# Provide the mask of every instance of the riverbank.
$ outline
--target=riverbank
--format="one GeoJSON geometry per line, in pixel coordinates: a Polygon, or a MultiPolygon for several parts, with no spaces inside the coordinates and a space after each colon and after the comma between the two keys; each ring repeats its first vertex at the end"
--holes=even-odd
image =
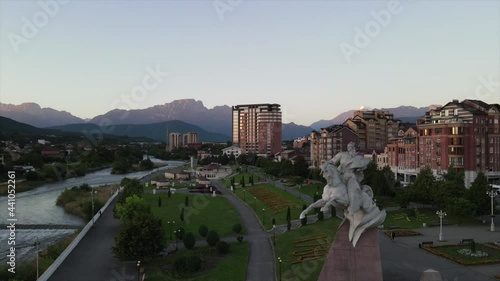
{"type": "Polygon", "coordinates": [[[119,188],[119,184],[114,184],[110,185],[106,185],[93,188],[87,185],[76,186],[70,189],[64,190],[58,197],[56,201],[56,205],[63,207],[65,212],[79,217],[87,221],[88,221],[94,216],[93,212],[97,211],[105,204],[115,191],[119,188]]]}

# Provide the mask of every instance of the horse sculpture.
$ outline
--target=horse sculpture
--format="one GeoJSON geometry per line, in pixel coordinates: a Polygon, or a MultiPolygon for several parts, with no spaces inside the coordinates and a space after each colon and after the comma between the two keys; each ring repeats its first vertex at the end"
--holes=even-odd
{"type": "Polygon", "coordinates": [[[345,184],[341,181],[340,174],[336,166],[331,163],[327,162],[321,166],[321,171],[323,175],[327,181],[327,183],[323,189],[322,198],[313,203],[306,208],[300,215],[300,219],[304,218],[307,213],[312,209],[321,207],[321,212],[328,211],[331,205],[336,208],[345,209],[348,204],[348,200],[347,188],[345,184]]]}

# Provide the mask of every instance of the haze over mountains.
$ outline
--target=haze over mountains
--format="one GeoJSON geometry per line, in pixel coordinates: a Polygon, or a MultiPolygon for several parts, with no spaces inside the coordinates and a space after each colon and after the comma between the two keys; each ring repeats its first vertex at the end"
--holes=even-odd
{"type": "MultiPolygon", "coordinates": [[[[86,129],[95,129],[100,125],[108,126],[112,123],[114,130],[114,134],[136,136],[143,135],[155,139],[165,141],[167,129],[171,132],[175,131],[180,132],[203,130],[200,136],[203,141],[213,141],[230,140],[231,133],[231,107],[226,105],[219,106],[209,109],[204,106],[202,101],[191,99],[182,99],[144,109],[125,110],[121,109],[116,109],[95,117],[90,120],[85,120],[65,111],[60,111],[50,108],[41,108],[37,103],[25,103],[18,105],[0,103],[0,115],[19,122],[42,128],[52,127],[50,128],[66,131],[72,131],[86,129]],[[169,123],[165,121],[183,121],[176,123],[169,123]]],[[[352,117],[354,110],[349,110],[338,115],[329,120],[320,120],[308,126],[299,125],[292,122],[283,124],[282,139],[289,140],[305,135],[309,135],[312,130],[317,130],[335,124],[341,124],[348,118],[352,117]]],[[[395,108],[381,108],[393,113],[395,117],[405,121],[413,122],[428,111],[429,107],[400,106],[395,108]]]]}

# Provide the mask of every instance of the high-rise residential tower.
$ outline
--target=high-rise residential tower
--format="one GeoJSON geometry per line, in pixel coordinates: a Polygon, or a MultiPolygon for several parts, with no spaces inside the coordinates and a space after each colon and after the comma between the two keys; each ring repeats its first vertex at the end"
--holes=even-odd
{"type": "Polygon", "coordinates": [[[281,151],[282,127],[282,113],[279,104],[248,104],[244,105],[237,105],[232,107],[232,138],[233,144],[241,148],[243,153],[255,153],[261,155],[271,156],[281,151]]]}

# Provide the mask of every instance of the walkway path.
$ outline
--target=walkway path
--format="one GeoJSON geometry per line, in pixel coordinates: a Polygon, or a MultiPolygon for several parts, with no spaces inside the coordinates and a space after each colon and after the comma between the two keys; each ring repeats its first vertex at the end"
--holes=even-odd
{"type": "Polygon", "coordinates": [[[454,281],[474,281],[499,280],[492,277],[500,272],[500,268],[498,264],[474,266],[465,266],[457,264],[446,259],[429,253],[424,250],[418,248],[418,244],[423,241],[433,241],[438,244],[449,243],[458,243],[463,239],[472,238],[479,242],[490,242],[500,240],[500,233],[487,231],[488,225],[481,226],[443,226],[443,237],[447,242],[438,242],[439,227],[423,228],[416,230],[424,235],[422,236],[408,237],[396,237],[395,243],[392,243],[389,238],[384,235],[383,231],[379,231],[380,241],[380,246],[384,281],[398,281],[403,280],[414,281],[418,281],[422,271],[429,269],[434,269],[441,273],[443,280],[454,281]]]}
{"type": "Polygon", "coordinates": [[[271,241],[268,234],[264,229],[254,212],[248,205],[243,202],[230,191],[224,187],[218,182],[213,181],[212,184],[216,186],[222,193],[239,212],[244,226],[247,230],[247,234],[245,240],[249,242],[250,247],[247,268],[246,281],[261,281],[274,280],[276,275],[275,272],[275,259],[271,241]]]}
{"type": "Polygon", "coordinates": [[[114,218],[112,211],[117,200],[116,197],[102,214],[102,217],[95,221],[95,225],[85,236],[61,265],[54,273],[49,280],[54,281],[114,281],[135,280],[137,277],[137,270],[135,262],[123,262],[113,257],[112,248],[114,244],[114,238],[118,232],[120,221],[114,218]]]}

